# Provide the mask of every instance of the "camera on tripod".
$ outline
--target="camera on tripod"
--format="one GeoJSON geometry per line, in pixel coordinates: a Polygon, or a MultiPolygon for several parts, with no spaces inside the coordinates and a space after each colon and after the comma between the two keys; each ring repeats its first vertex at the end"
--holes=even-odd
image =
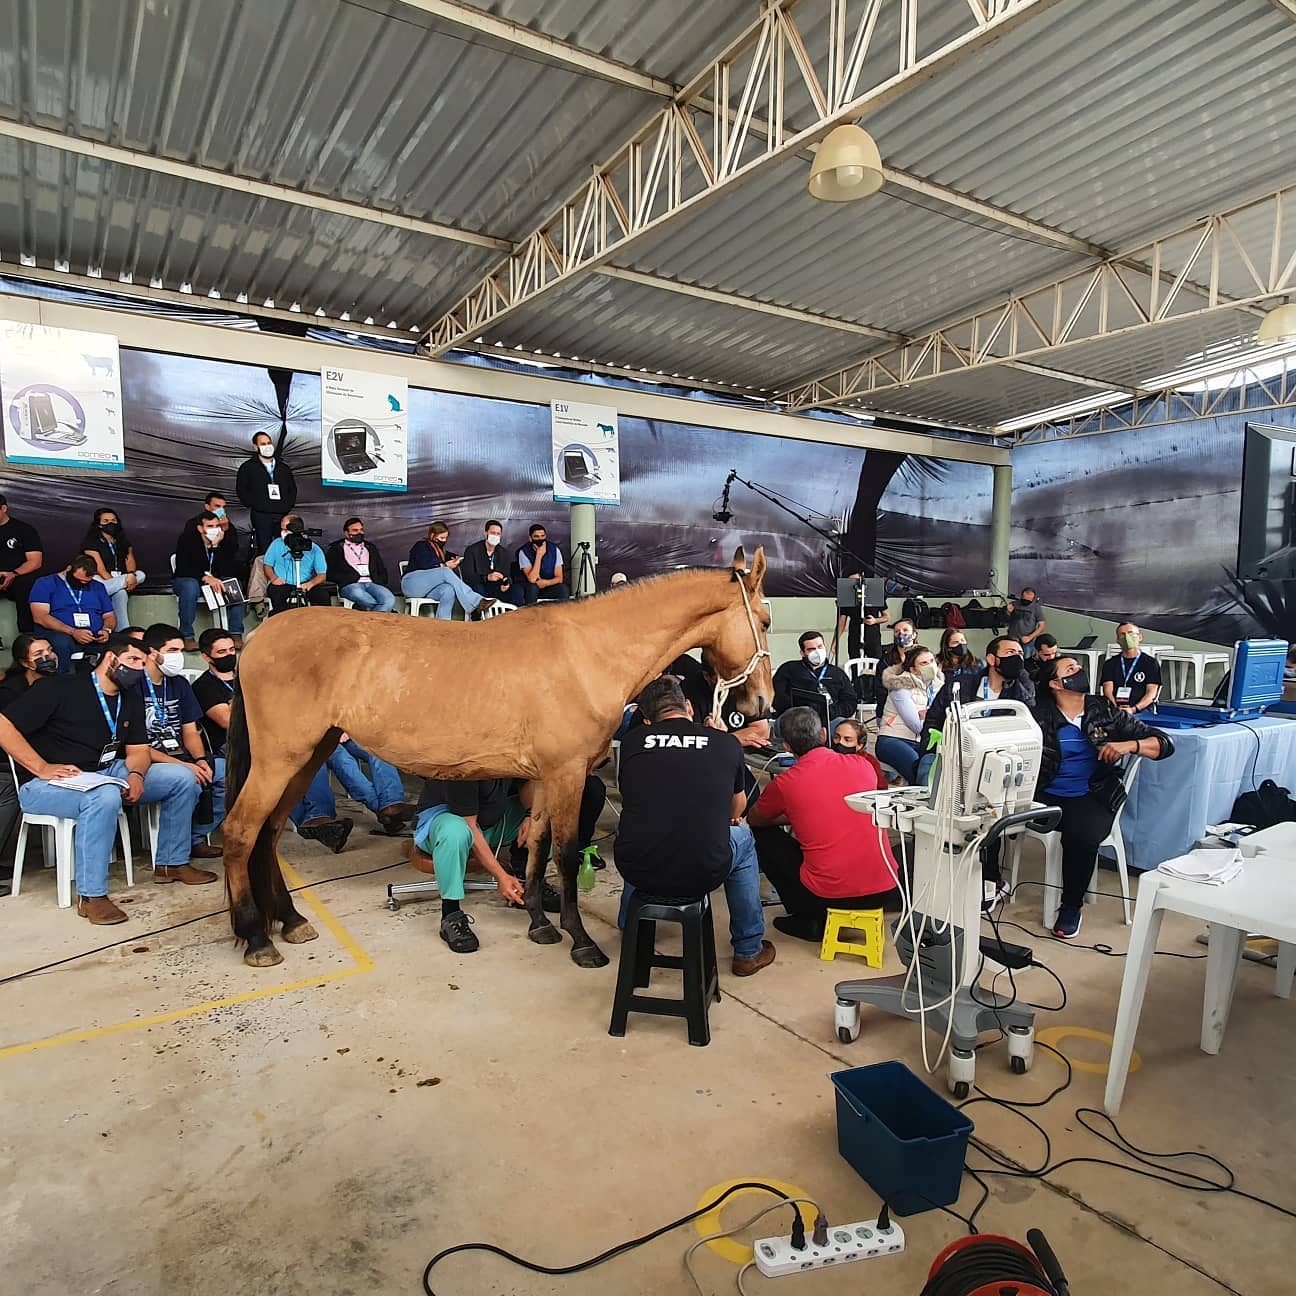
{"type": "Polygon", "coordinates": [[[299,519],[289,526],[283,538],[285,547],[294,559],[300,559],[311,550],[314,542],[314,537],[322,536],[322,530],[318,528],[307,529],[299,519]]]}

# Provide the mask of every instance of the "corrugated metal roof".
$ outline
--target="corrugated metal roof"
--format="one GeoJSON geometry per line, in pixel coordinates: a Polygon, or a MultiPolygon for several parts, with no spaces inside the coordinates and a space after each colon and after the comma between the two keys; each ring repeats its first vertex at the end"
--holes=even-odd
{"type": "Polygon", "coordinates": [[[956,374],[904,388],[889,389],[866,403],[865,407],[881,412],[887,411],[910,418],[988,429],[993,428],[1006,417],[1004,410],[1033,411],[1080,399],[1086,390],[1070,383],[998,365],[956,374]]]}

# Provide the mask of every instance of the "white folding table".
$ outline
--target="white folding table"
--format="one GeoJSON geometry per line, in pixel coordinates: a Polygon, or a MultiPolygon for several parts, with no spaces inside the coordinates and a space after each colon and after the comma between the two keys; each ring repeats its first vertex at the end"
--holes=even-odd
{"type": "Polygon", "coordinates": [[[1219,1053],[1229,1013],[1236,979],[1248,933],[1261,933],[1279,941],[1274,995],[1290,998],[1296,963],[1296,823],[1287,822],[1259,832],[1246,839],[1264,848],[1260,854],[1243,862],[1243,874],[1219,887],[1171,878],[1155,870],[1142,874],[1117,1015],[1103,1107],[1114,1117],[1120,1108],[1147,984],[1165,911],[1179,912],[1210,923],[1200,1048],[1209,1055],[1219,1053]]]}

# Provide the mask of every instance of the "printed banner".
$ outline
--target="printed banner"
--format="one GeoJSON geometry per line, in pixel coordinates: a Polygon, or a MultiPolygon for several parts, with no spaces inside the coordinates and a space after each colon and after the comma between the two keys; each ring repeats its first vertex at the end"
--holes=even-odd
{"type": "Polygon", "coordinates": [[[555,400],[551,405],[553,477],[553,498],[555,502],[569,503],[620,504],[619,442],[618,417],[615,408],[555,400]]]}
{"type": "Polygon", "coordinates": [[[324,368],[321,377],[321,438],[322,484],[328,486],[405,492],[408,487],[408,384],[402,379],[357,370],[324,368]]]}
{"type": "Polygon", "coordinates": [[[8,462],[125,471],[118,341],[111,335],[85,332],[0,320],[0,400],[4,409],[4,450],[8,462]]]}

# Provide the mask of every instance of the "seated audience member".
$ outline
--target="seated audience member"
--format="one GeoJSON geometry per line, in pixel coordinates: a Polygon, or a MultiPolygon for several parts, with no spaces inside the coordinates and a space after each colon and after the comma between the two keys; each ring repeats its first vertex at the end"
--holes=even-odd
{"type": "Polygon", "coordinates": [[[957,628],[948,628],[942,633],[939,649],[936,655],[936,663],[944,679],[948,681],[962,675],[974,675],[980,672],[982,664],[972,651],[968,644],[965,631],[957,628]]]}
{"type": "Polygon", "coordinates": [[[31,607],[31,593],[43,562],[42,540],[33,526],[11,516],[6,497],[0,493],[0,598],[10,599],[15,605],[19,632],[31,633],[35,628],[31,607]]]}
{"type": "Polygon", "coordinates": [[[50,574],[37,580],[31,590],[31,616],[53,648],[62,674],[71,672],[73,654],[105,643],[115,628],[116,620],[106,588],[94,579],[96,564],[94,558],[79,554],[64,573],[50,574]]]}
{"type": "Polygon", "coordinates": [[[879,761],[894,768],[910,783],[917,782],[919,762],[923,752],[919,741],[928,709],[945,682],[933,653],[920,644],[909,649],[900,667],[888,667],[882,674],[887,695],[875,750],[879,761]]]}
{"type": "Polygon", "coordinates": [[[128,623],[128,596],[145,580],[145,573],[138,568],[133,548],[115,509],[101,508],[96,510],[91,523],[82,541],[82,552],[96,561],[95,579],[102,583],[110,597],[117,625],[128,623]]]}
{"type": "Polygon", "coordinates": [[[609,589],[614,589],[629,583],[629,578],[624,572],[616,572],[612,574],[609,583],[609,589]]]}
{"type": "Polygon", "coordinates": [[[223,762],[235,683],[237,649],[232,634],[220,628],[214,627],[204,631],[199,641],[199,648],[209,669],[192,683],[193,693],[202,711],[201,726],[207,749],[216,760],[223,762]]]}
{"type": "Polygon", "coordinates": [[[502,523],[492,518],[485,525],[483,539],[468,546],[464,554],[460,571],[464,582],[478,594],[514,602],[516,595],[510,573],[510,561],[502,545],[502,523]]]}
{"type": "Polygon", "coordinates": [[[1154,706],[1160,694],[1162,682],[1160,667],[1156,659],[1141,650],[1143,636],[1138,626],[1126,620],[1117,627],[1117,640],[1121,649],[1120,653],[1104,662],[1100,675],[1100,691],[1105,698],[1130,714],[1137,714],[1154,706]]]}
{"type": "Polygon", "coordinates": [[[238,533],[228,516],[226,493],[220,491],[209,491],[204,498],[203,504],[197,513],[186,521],[184,528],[186,532],[194,530],[202,520],[205,513],[210,513],[215,517],[223,535],[232,535],[237,549],[238,533]]]}
{"type": "Polygon", "coordinates": [[[675,901],[696,901],[723,884],[729,910],[734,976],[751,976],[775,960],[774,944],[763,939],[765,927],[759,892],[759,874],[752,834],[742,818],[746,808],[746,765],[738,741],[697,721],[677,680],[665,675],[649,683],[636,700],[644,721],[622,740],[620,763],[622,810],[615,851],[615,864],[625,881],[619,924],[624,925],[634,888],[654,897],[675,901]]]}
{"type": "Polygon", "coordinates": [[[1006,634],[1020,644],[1025,658],[1035,655],[1037,638],[1046,631],[1047,625],[1042,607],[1034,587],[1026,586],[1022,589],[1021,598],[1010,599],[1007,604],[1009,615],[1006,634]]]}
{"type": "MultiPolygon", "coordinates": [[[[172,584],[177,600],[180,629],[187,652],[195,649],[195,622],[202,586],[222,591],[224,579],[241,578],[242,566],[238,551],[237,533],[232,526],[223,527],[214,512],[207,509],[188,525],[175,542],[175,568],[172,584]]],[[[244,623],[244,605],[231,603],[226,610],[229,632],[241,641],[244,623]]]]}
{"type": "Polygon", "coordinates": [[[317,772],[302,800],[289,814],[301,835],[321,840],[319,836],[303,829],[311,829],[337,821],[336,804],[328,776],[330,772],[337,776],[348,796],[365,806],[375,817],[382,832],[390,836],[400,835],[403,825],[414,813],[404,805],[404,789],[399,770],[369,752],[344,733],[337,746],[317,772]],[[361,768],[361,762],[368,766],[368,774],[361,768]]]}
{"type": "Polygon", "coordinates": [[[565,602],[570,596],[564,581],[563,559],[560,547],[548,540],[546,528],[541,524],[533,524],[529,529],[529,542],[517,551],[516,561],[520,572],[525,605],[535,605],[541,598],[565,602]]]}
{"type": "Polygon", "coordinates": [[[419,801],[409,859],[422,871],[434,873],[443,903],[439,934],[453,953],[470,953],[480,949],[480,942],[471,929],[472,918],[460,907],[465,894],[464,883],[469,856],[498,882],[501,897],[521,905],[525,894],[523,883],[498,860],[495,850],[512,841],[524,846],[531,818],[517,797],[510,796],[508,779],[457,781],[426,779],[419,801]]]}
{"type": "Polygon", "coordinates": [[[386,613],[395,612],[396,597],[390,589],[387,569],[377,545],[367,541],[363,520],[352,516],[343,524],[343,538],[332,542],[326,554],[328,578],[338,586],[340,597],[349,601],[359,610],[386,613]]]}
{"type": "Polygon", "coordinates": [[[77,912],[97,926],[124,922],[127,916],[107,896],[108,867],[122,804],[161,803],[156,881],[190,880],[185,873],[198,873],[188,865],[192,819],[200,788],[191,773],[174,765],[151,763],[142,692],[138,686],[147,660],[143,648],[121,636],[110,636],[93,673],[49,679],[27,691],[0,714],[0,746],[21,766],[19,800],[24,811],[76,819],[75,854],[77,912]],[[55,781],[89,771],[126,781],[125,790],[113,783],[82,792],[57,785],[55,781]]]}
{"type": "MultiPolygon", "coordinates": [[[[204,839],[217,829],[224,818],[225,767],[223,758],[209,756],[199,723],[204,713],[184,673],[183,641],[178,628],[160,623],[147,628],[142,642],[146,651],[145,674],[141,683],[145,705],[145,726],[153,762],[184,766],[199,785],[200,795],[192,831],[190,858],[219,858],[223,853],[220,847],[207,844],[204,839]]],[[[163,875],[158,881],[180,880],[193,884],[214,881],[216,874],[191,868],[186,875],[173,878],[163,875]]]]}
{"type": "Polygon", "coordinates": [[[836,753],[846,755],[856,755],[868,763],[873,770],[878,788],[886,788],[887,781],[881,765],[877,758],[867,751],[867,730],[860,721],[853,719],[843,719],[837,725],[832,735],[831,750],[836,753]]]}
{"type": "Polygon", "coordinates": [[[883,675],[888,667],[902,667],[905,654],[917,643],[917,633],[913,622],[907,619],[901,619],[894,623],[892,641],[885,647],[878,660],[878,666],[872,682],[873,698],[876,705],[876,717],[881,720],[886,700],[886,689],[883,683],[883,675]]]}
{"type": "Polygon", "coordinates": [[[1042,668],[1043,664],[1056,660],[1060,653],[1056,638],[1047,632],[1038,636],[1035,642],[1036,652],[1034,656],[1026,659],[1026,669],[1033,683],[1037,680],[1042,668]]]}
{"type": "MultiPolygon", "coordinates": [[[[689,654],[684,654],[669,665],[664,673],[678,679],[695,718],[700,717],[708,724],[713,705],[717,676],[705,657],[701,661],[689,654]]],[[[768,750],[771,740],[771,721],[763,719],[750,720],[736,710],[724,708],[720,718],[723,729],[733,735],[744,749],[768,750]]]]}
{"type": "Polygon", "coordinates": [[[823,694],[827,700],[829,719],[855,715],[858,702],[852,682],[842,669],[828,662],[826,647],[821,632],[808,629],[799,636],[800,657],[781,664],[774,675],[773,711],[778,716],[799,703],[793,695],[794,690],[823,694]]]}
{"type": "Polygon", "coordinates": [[[281,535],[272,541],[264,554],[263,563],[273,615],[292,607],[306,605],[331,606],[332,587],[327,585],[327,564],[323,551],[307,536],[303,518],[294,514],[285,514],[282,519],[281,535]]]}
{"type": "Polygon", "coordinates": [[[1132,755],[1158,760],[1174,753],[1170,737],[1148,726],[1107,697],[1090,694],[1085,669],[1074,659],[1062,656],[1040,674],[1040,696],[1034,712],[1043,736],[1041,763],[1035,794],[1038,801],[1061,808],[1062,883],[1061,902],[1052,934],[1064,939],[1074,938],[1080,929],[1084,897],[1096,866],[1098,848],[1109,833],[1122,796],[1119,762],[1132,755]]]}
{"type": "Polygon", "coordinates": [[[755,836],[760,867],[777,891],[788,916],[774,919],[775,928],[791,936],[816,942],[822,939],[828,908],[882,908],[897,901],[897,870],[884,836],[875,831],[843,799],[848,795],[878,787],[872,768],[856,756],[830,752],[821,718],[810,707],[797,707],[784,714],[779,728],[785,747],[798,758],[794,765],[769,783],[747,815],[755,836]],[[795,837],[782,830],[790,823],[795,837]]]}
{"type": "MultiPolygon", "coordinates": [[[[0,679],[0,711],[22,696],[35,684],[58,672],[58,664],[49,641],[36,634],[21,634],[14,640],[12,664],[0,679]]],[[[19,815],[17,791],[9,762],[4,760],[0,762],[0,851],[5,848],[19,815]]],[[[7,883],[0,883],[0,894],[8,893],[7,883]]]]}
{"type": "Polygon", "coordinates": [[[489,610],[496,600],[494,596],[483,596],[469,587],[457,572],[463,560],[448,549],[449,527],[445,522],[435,521],[429,527],[427,539],[416,542],[410,551],[407,568],[401,587],[404,597],[427,598],[437,600],[436,619],[450,620],[456,603],[461,607],[466,618],[476,612],[489,610]]]}

